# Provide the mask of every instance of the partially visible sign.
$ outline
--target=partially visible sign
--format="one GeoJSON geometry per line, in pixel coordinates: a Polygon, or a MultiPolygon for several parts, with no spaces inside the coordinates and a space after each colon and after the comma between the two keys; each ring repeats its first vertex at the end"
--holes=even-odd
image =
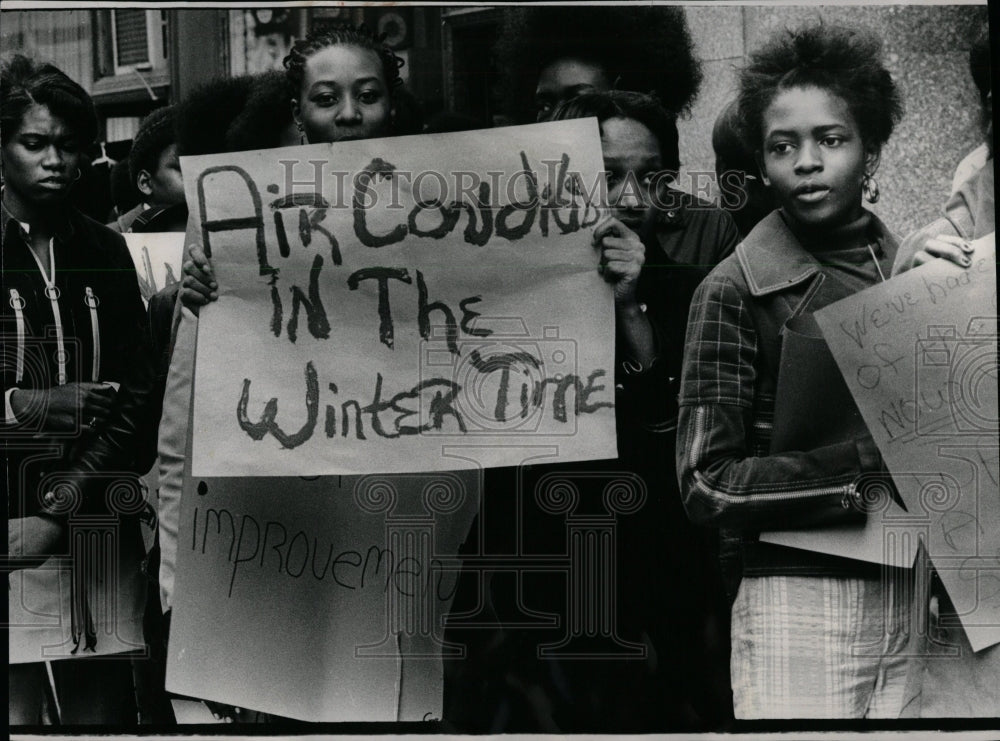
{"type": "MultiPolygon", "coordinates": [[[[815,316],[866,423],[894,479],[907,511],[897,522],[912,533],[915,526],[926,543],[931,560],[951,598],[974,651],[1000,642],[1000,447],[998,413],[997,307],[995,235],[976,240],[972,266],[965,270],[939,259],[818,311],[815,316]]],[[[884,538],[894,539],[893,522],[886,522],[884,538]]]]}
{"type": "Polygon", "coordinates": [[[164,288],[180,281],[182,277],[182,267],[185,234],[180,232],[163,232],[161,233],[123,233],[124,237],[136,269],[141,295],[145,303],[154,295],[164,288]]]}
{"type": "Polygon", "coordinates": [[[308,721],[416,721],[442,717],[442,660],[444,622],[458,583],[456,555],[479,505],[478,472],[361,477],[189,479],[182,499],[167,686],[173,692],[308,721]]]}

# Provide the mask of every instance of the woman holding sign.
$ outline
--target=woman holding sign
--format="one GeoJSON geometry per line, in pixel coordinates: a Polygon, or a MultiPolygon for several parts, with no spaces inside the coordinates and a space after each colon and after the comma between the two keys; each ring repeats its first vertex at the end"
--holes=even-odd
{"type": "MultiPolygon", "coordinates": [[[[304,145],[390,136],[420,129],[398,101],[404,92],[399,70],[403,62],[390,48],[364,27],[357,28],[344,25],[310,36],[295,43],[284,62],[288,97],[295,126],[304,145]]],[[[172,512],[161,517],[161,593],[165,610],[171,607],[177,526],[176,509],[183,483],[184,451],[189,413],[170,406],[171,388],[186,387],[189,393],[194,350],[193,339],[195,325],[189,313],[181,321],[168,380],[160,447],[161,463],[161,504],[172,512]]],[[[189,248],[190,259],[184,264],[185,276],[180,294],[183,306],[193,310],[217,298],[217,287],[210,265],[199,246],[189,248]]],[[[263,139],[256,127],[264,125],[262,111],[248,106],[228,131],[226,139],[243,141],[263,139]]],[[[252,721],[255,716],[238,709],[209,702],[214,716],[229,721],[252,721]]]]}
{"type": "Polygon", "coordinates": [[[71,208],[68,195],[79,174],[82,150],[97,137],[97,124],[92,101],[82,88],[59,70],[18,55],[3,66],[0,88],[4,179],[2,206],[3,263],[2,274],[4,345],[4,454],[11,556],[27,559],[9,574],[10,666],[9,714],[11,724],[40,724],[47,685],[51,680],[56,714],[63,723],[136,723],[129,659],[114,656],[141,648],[142,582],[138,567],[143,547],[135,518],[113,516],[106,528],[93,530],[73,515],[105,514],[105,496],[115,515],[133,512],[142,502],[137,480],[116,478],[114,486],[63,492],[63,496],[46,495],[50,485],[82,446],[114,416],[116,391],[144,346],[145,316],[131,259],[121,237],[71,208]]]}
{"type": "MultiPolygon", "coordinates": [[[[517,630],[509,592],[504,594],[501,578],[493,579],[492,602],[505,626],[500,637],[479,649],[485,654],[516,654],[507,671],[509,689],[494,703],[515,715],[502,730],[519,731],[543,728],[514,714],[541,713],[539,701],[521,688],[534,686],[543,693],[560,730],[578,732],[626,731],[639,732],[716,727],[730,717],[724,653],[717,650],[725,636],[721,587],[708,534],[688,522],[680,505],[672,463],[664,461],[664,450],[672,450],[676,425],[676,395],[688,308],[693,292],[707,271],[733,250],[739,235],[729,214],[670,186],[680,164],[675,119],[654,97],[635,92],[587,92],[558,105],[549,115],[555,121],[594,117],[598,120],[606,178],[608,213],[594,228],[593,245],[601,251],[600,271],[614,291],[616,332],[616,382],[617,460],[525,466],[513,471],[489,469],[485,477],[486,522],[502,522],[503,506],[519,493],[532,536],[544,540],[545,547],[557,552],[565,540],[565,523],[549,518],[530,494],[554,476],[578,486],[582,501],[599,502],[602,489],[612,479],[648,492],[636,513],[616,521],[616,590],[608,607],[616,613],[614,638],[648,643],[656,662],[626,658],[620,647],[604,646],[611,654],[594,660],[539,658],[537,630],[517,630]],[[679,563],[698,564],[680,570],[679,563]]],[[[558,599],[563,582],[556,576],[525,577],[524,606],[573,620],[558,599]]],[[[588,576],[587,583],[599,589],[609,576],[588,576]]],[[[516,537],[513,531],[489,534],[498,542],[516,537]]],[[[471,675],[465,685],[477,686],[471,675]]]]}
{"type": "Polygon", "coordinates": [[[697,291],[691,308],[681,386],[677,462],[684,504],[692,521],[738,530],[743,576],[732,612],[732,680],[737,718],[823,718],[899,717],[904,709],[913,660],[906,657],[913,572],[882,565],[760,542],[760,531],[844,524],[864,517],[862,475],[882,472],[881,456],[866,428],[846,424],[850,409],[824,410],[823,403],[834,390],[810,370],[787,362],[792,326],[805,326],[818,309],[885,279],[889,274],[898,244],[879,219],[862,205],[879,199],[875,175],[881,150],[902,113],[899,93],[882,60],[880,41],[864,32],[833,26],[815,26],[780,34],[752,55],[740,78],[739,116],[779,208],[756,226],[732,256],[716,267],[697,291]],[[802,418],[806,406],[833,413],[829,423],[802,418]],[[775,445],[780,430],[798,429],[792,444],[775,445]],[[799,388],[797,402],[784,405],[780,388],[799,388]]]}

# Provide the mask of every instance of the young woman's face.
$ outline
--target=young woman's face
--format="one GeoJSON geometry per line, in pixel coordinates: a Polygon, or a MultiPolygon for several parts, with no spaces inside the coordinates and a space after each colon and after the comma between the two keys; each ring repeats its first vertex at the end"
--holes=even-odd
{"type": "Polygon", "coordinates": [[[655,186],[656,176],[663,168],[659,142],[649,128],[634,119],[622,118],[610,118],[601,123],[601,140],[608,187],[608,199],[614,215],[628,227],[640,235],[650,228],[655,218],[654,195],[650,189],[655,186]]]}
{"type": "Polygon", "coordinates": [[[786,215],[805,226],[836,226],[847,223],[861,215],[862,182],[868,165],[872,165],[878,160],[874,154],[866,153],[857,124],[843,99],[823,89],[815,87],[795,87],[780,92],[763,113],[763,132],[762,169],[765,179],[786,215]]]}
{"type": "Polygon", "coordinates": [[[307,59],[304,77],[299,98],[292,101],[294,119],[300,124],[309,144],[378,137],[388,133],[391,113],[391,101],[380,58],[374,51],[350,45],[335,45],[319,50],[307,59]]]}
{"type": "Polygon", "coordinates": [[[16,197],[33,206],[43,206],[56,204],[65,200],[72,185],[79,175],[79,164],[81,156],[81,145],[75,132],[71,131],[63,120],[53,115],[46,105],[33,104],[25,111],[18,131],[2,146],[3,158],[4,184],[16,197]]]}
{"type": "Polygon", "coordinates": [[[558,105],[582,93],[609,91],[611,83],[605,70],[600,65],[576,59],[564,58],[552,62],[541,71],[535,93],[536,121],[547,121],[558,105]]]}

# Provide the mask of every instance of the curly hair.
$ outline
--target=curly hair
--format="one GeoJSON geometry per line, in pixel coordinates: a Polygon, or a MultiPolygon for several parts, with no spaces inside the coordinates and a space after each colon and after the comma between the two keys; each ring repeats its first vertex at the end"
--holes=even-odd
{"type": "MultiPolygon", "coordinates": [[[[246,75],[235,77],[217,78],[203,83],[185,96],[177,105],[176,120],[176,133],[179,155],[195,155],[214,154],[232,151],[227,140],[227,134],[234,122],[244,110],[258,80],[259,75],[246,75]]],[[[286,103],[272,111],[273,118],[281,118],[290,107],[286,103]]],[[[267,128],[279,128],[273,124],[267,128]]],[[[279,71],[277,77],[284,78],[279,71]]],[[[283,85],[283,81],[279,79],[279,84],[283,85]]],[[[290,119],[290,110],[287,114],[290,119]]]]}
{"type": "Polygon", "coordinates": [[[552,116],[552,121],[596,117],[600,125],[612,118],[632,119],[642,124],[652,132],[660,147],[660,155],[664,169],[676,172],[680,167],[678,136],[676,117],[665,110],[655,96],[629,91],[612,91],[601,93],[587,93],[579,95],[557,107],[552,116]]]}
{"type": "Polygon", "coordinates": [[[702,79],[700,63],[695,56],[683,9],[678,7],[518,7],[505,9],[502,30],[493,51],[501,81],[498,89],[502,109],[517,120],[534,120],[532,101],[538,78],[543,69],[556,60],[570,58],[597,64],[608,73],[615,89],[655,94],[669,113],[677,115],[688,110],[696,95],[702,79]]]}
{"type": "Polygon", "coordinates": [[[295,42],[290,52],[283,60],[290,97],[299,98],[305,75],[305,66],[310,56],[325,48],[340,45],[354,46],[374,52],[381,60],[386,83],[391,92],[402,84],[399,70],[404,64],[403,59],[396,55],[390,47],[384,43],[384,35],[376,36],[364,23],[357,27],[347,24],[343,24],[315,33],[310,33],[306,38],[295,42]]]}
{"type": "Polygon", "coordinates": [[[155,110],[143,119],[134,138],[132,147],[128,158],[130,175],[134,181],[137,177],[139,172],[145,170],[151,174],[155,174],[161,153],[176,141],[175,128],[176,106],[168,106],[155,110]]]}
{"type": "Polygon", "coordinates": [[[841,26],[819,24],[780,33],[751,55],[748,65],[741,71],[738,101],[739,125],[748,148],[752,151],[760,150],[763,139],[763,114],[780,92],[795,87],[814,87],[827,90],[844,100],[857,124],[865,146],[881,149],[902,117],[903,109],[900,93],[883,62],[881,41],[869,32],[841,26]]]}
{"type": "Polygon", "coordinates": [[[291,107],[285,76],[282,72],[273,70],[251,77],[251,86],[243,108],[230,124],[224,138],[226,151],[240,151],[272,148],[280,145],[282,131],[293,123],[291,107]]]}
{"type": "Polygon", "coordinates": [[[21,125],[24,114],[34,104],[46,106],[53,115],[63,121],[75,135],[80,145],[85,147],[96,141],[98,134],[98,123],[93,101],[81,86],[52,64],[38,63],[23,55],[15,55],[0,68],[0,138],[5,142],[14,136],[21,125]]]}

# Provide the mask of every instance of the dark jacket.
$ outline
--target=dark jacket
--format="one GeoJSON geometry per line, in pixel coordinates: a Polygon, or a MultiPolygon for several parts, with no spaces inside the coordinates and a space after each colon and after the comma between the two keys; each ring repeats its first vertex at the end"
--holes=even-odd
{"type": "Polygon", "coordinates": [[[667,202],[674,207],[658,212],[655,233],[644,240],[646,254],[638,289],[639,300],[645,305],[656,334],[658,360],[652,372],[628,375],[618,363],[619,394],[617,399],[620,440],[637,424],[649,431],[675,429],[677,410],[676,403],[689,307],[695,290],[707,274],[732,252],[739,240],[739,235],[732,217],[720,208],[681,191],[669,189],[667,202]]]}
{"type": "MultiPolygon", "coordinates": [[[[681,492],[688,515],[695,522],[736,530],[740,533],[744,574],[829,574],[856,573],[858,562],[757,542],[761,530],[837,523],[862,516],[851,505],[855,482],[862,473],[882,471],[881,457],[870,436],[847,440],[806,451],[770,454],[770,442],[783,327],[792,316],[817,310],[850,294],[798,241],[777,211],[764,219],[724,262],[707,277],[695,294],[690,315],[681,385],[676,455],[681,492]]],[[[869,238],[880,247],[880,267],[887,274],[896,252],[896,241],[877,217],[871,216],[869,238]]]]}
{"type": "MultiPolygon", "coordinates": [[[[11,388],[48,389],[61,383],[100,381],[125,385],[132,374],[143,367],[141,360],[148,347],[148,327],[131,258],[121,236],[75,211],[69,212],[64,223],[57,228],[54,243],[57,296],[65,354],[64,379],[59,378],[58,339],[53,305],[20,224],[4,210],[1,224],[3,239],[2,280],[3,384],[4,392],[11,388]]],[[[88,428],[84,419],[73,433],[40,432],[38,418],[29,412],[13,424],[4,424],[3,442],[9,517],[43,514],[59,516],[105,509],[105,492],[93,476],[87,484],[96,494],[72,503],[61,500],[46,503],[43,496],[53,482],[53,474],[64,470],[98,431],[88,428]]],[[[125,468],[134,469],[143,462],[129,459],[125,468]]]]}
{"type": "Polygon", "coordinates": [[[100,495],[89,482],[100,472],[124,470],[139,473],[147,471],[156,459],[158,429],[162,413],[166,378],[172,351],[173,319],[180,283],[166,287],[151,298],[149,304],[149,336],[142,353],[136,358],[133,369],[119,390],[114,411],[99,433],[88,438],[85,445],[78,446],[74,459],[60,476],[59,480],[81,490],[91,501],[100,495]]]}

